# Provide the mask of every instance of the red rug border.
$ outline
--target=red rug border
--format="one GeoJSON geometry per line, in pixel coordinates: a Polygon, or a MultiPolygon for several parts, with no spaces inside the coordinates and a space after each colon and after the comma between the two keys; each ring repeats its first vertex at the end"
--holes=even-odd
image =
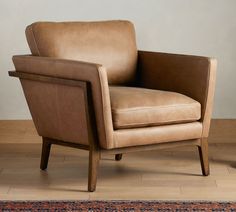
{"type": "Polygon", "coordinates": [[[0,200],[0,209],[3,211],[16,211],[21,210],[33,211],[46,210],[50,209],[50,211],[101,211],[99,212],[106,211],[106,212],[113,211],[151,211],[179,211],[177,212],[186,211],[184,212],[193,211],[231,211],[231,212],[236,211],[236,201],[223,201],[185,200],[135,200],[18,200],[14,201],[8,200],[0,200]]]}

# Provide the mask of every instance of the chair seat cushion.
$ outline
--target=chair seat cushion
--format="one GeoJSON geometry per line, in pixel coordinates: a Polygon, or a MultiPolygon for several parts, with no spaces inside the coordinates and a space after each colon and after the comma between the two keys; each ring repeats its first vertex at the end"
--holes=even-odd
{"type": "Polygon", "coordinates": [[[110,92],[112,113],[112,117],[113,121],[114,129],[123,129],[152,126],[191,122],[199,120],[201,117],[201,107],[200,103],[191,98],[179,93],[166,91],[132,87],[110,86],[109,88],[110,92]]]}

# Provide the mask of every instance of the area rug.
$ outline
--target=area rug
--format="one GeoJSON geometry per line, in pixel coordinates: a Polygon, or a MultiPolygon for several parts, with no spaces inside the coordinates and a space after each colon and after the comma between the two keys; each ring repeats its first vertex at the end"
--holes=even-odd
{"type": "Polygon", "coordinates": [[[41,211],[64,212],[68,212],[72,211],[74,212],[78,211],[101,212],[119,212],[117,211],[126,212],[152,212],[156,211],[161,212],[188,212],[192,211],[197,212],[201,211],[228,212],[236,212],[236,202],[194,202],[185,201],[187,202],[171,201],[0,201],[0,211],[3,212],[18,211],[37,212],[41,211]]]}

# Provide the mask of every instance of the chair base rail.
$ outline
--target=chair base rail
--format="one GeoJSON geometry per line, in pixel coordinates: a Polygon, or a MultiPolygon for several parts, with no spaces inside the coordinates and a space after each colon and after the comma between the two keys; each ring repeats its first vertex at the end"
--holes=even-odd
{"type": "Polygon", "coordinates": [[[92,146],[80,144],[67,142],[54,139],[48,138],[43,137],[42,153],[40,169],[45,170],[47,167],[49,158],[50,150],[52,144],[66,146],[90,151],[89,152],[88,183],[88,191],[92,192],[96,190],[96,186],[99,164],[100,159],[102,154],[115,154],[115,160],[118,161],[122,159],[122,154],[132,152],[144,151],[151,150],[164,149],[185,146],[196,146],[198,147],[201,165],[202,170],[202,174],[205,176],[209,175],[208,147],[208,142],[206,138],[197,139],[181,141],[169,142],[156,144],[139,146],[131,147],[126,147],[114,149],[102,149],[96,145],[90,145],[92,146]]]}

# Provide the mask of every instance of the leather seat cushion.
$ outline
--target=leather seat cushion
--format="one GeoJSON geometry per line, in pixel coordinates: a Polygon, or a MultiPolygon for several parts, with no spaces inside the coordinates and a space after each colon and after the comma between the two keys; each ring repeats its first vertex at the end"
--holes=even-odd
{"type": "Polygon", "coordinates": [[[123,129],[152,126],[191,122],[199,120],[201,117],[201,107],[200,103],[191,98],[186,96],[179,93],[166,91],[132,87],[114,86],[109,87],[110,92],[112,113],[112,117],[113,121],[114,129],[123,129]]]}

